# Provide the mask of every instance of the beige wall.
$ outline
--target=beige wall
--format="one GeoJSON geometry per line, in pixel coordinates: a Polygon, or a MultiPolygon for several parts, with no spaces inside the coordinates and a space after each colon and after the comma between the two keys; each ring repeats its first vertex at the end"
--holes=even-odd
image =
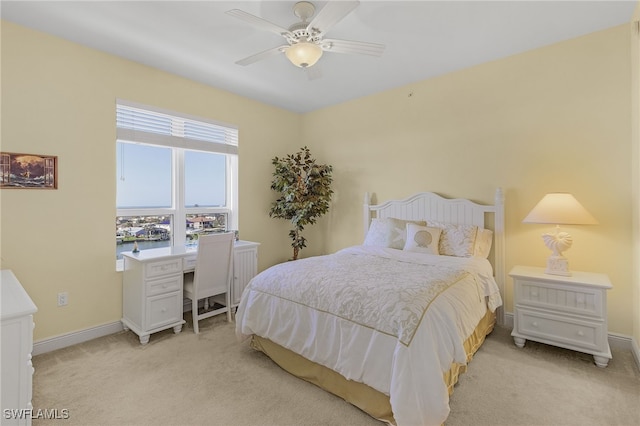
{"type": "Polygon", "coordinates": [[[105,54],[3,21],[2,26],[2,118],[1,149],[5,151],[57,155],[59,160],[59,190],[1,190],[1,268],[13,270],[38,307],[34,340],[38,340],[119,320],[122,314],[121,277],[115,270],[114,242],[115,218],[115,100],[120,98],[238,125],[241,139],[239,169],[240,203],[239,224],[242,238],[262,242],[259,253],[260,269],[283,260],[289,255],[286,223],[276,223],[268,217],[268,205],[272,198],[270,186],[272,156],[287,153],[289,146],[300,141],[300,120],[298,115],[105,54]],[[69,305],[57,308],[57,292],[69,291],[69,305]]]}
{"type": "MultiPolygon", "coordinates": [[[[447,196],[470,198],[480,202],[492,203],[496,186],[503,187],[506,197],[506,270],[517,264],[544,266],[548,251],[539,236],[553,227],[520,223],[546,192],[569,191],[601,222],[596,226],[566,226],[574,238],[574,246],[566,253],[572,269],[603,272],[610,276],[615,288],[609,292],[609,323],[611,331],[628,335],[632,333],[631,187],[630,46],[628,24],[618,27],[317,111],[303,116],[304,141],[336,169],[336,198],[330,215],[323,223],[327,237],[323,250],[327,252],[362,241],[361,208],[364,191],[375,192],[379,201],[391,198],[403,198],[417,191],[432,190],[447,196]]],[[[506,311],[512,312],[512,286],[509,278],[506,293],[506,311]]]]}
{"type": "Polygon", "coordinates": [[[640,1],[636,8],[632,19],[633,23],[631,26],[631,58],[632,64],[631,68],[632,84],[632,135],[633,153],[632,157],[633,217],[633,262],[633,272],[632,281],[634,285],[633,302],[633,335],[636,346],[636,351],[640,354],[640,348],[636,345],[640,345],[640,1]]]}
{"type": "MultiPolygon", "coordinates": [[[[520,224],[523,217],[547,191],[570,191],[601,221],[598,226],[570,228],[575,244],[567,254],[574,269],[609,273],[615,287],[609,295],[610,331],[628,335],[632,334],[631,203],[631,88],[628,26],[622,26],[300,116],[4,22],[2,26],[2,150],[59,155],[60,166],[58,191],[1,191],[1,268],[12,268],[38,306],[35,340],[119,320],[121,313],[120,275],[114,271],[113,248],[115,184],[115,98],[122,98],[239,125],[240,129],[240,231],[243,238],[261,242],[260,269],[289,257],[288,224],[269,218],[271,159],[307,144],[319,161],[334,165],[335,195],[330,213],[307,232],[310,246],[301,253],[305,256],[329,252],[362,241],[361,207],[364,191],[374,191],[378,199],[404,197],[422,189],[492,203],[495,186],[503,186],[507,199],[507,267],[517,264],[543,265],[548,253],[540,238],[545,226],[520,224]],[[69,307],[57,308],[56,293],[69,291],[69,307]]],[[[511,311],[511,285],[507,286],[507,311],[511,311]]]]}

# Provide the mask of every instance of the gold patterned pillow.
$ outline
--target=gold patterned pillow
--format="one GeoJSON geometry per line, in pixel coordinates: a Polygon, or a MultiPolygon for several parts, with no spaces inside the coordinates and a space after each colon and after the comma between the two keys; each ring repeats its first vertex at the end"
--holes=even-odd
{"type": "Polygon", "coordinates": [[[439,246],[439,254],[460,257],[472,257],[474,253],[475,244],[478,226],[472,225],[454,224],[428,220],[427,223],[428,226],[437,227],[442,229],[439,246]]]}

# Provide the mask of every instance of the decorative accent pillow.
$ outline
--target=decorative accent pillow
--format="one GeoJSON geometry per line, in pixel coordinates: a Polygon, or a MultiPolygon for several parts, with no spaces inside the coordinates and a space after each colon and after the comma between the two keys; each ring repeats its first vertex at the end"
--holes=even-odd
{"type": "Polygon", "coordinates": [[[454,224],[428,220],[426,225],[433,227],[441,228],[442,232],[439,245],[439,254],[460,257],[472,257],[474,254],[474,250],[478,226],[472,225],[454,224]]]}
{"type": "Polygon", "coordinates": [[[493,238],[493,233],[491,230],[480,228],[478,228],[475,243],[473,256],[476,257],[488,258],[491,249],[493,238]]]}
{"type": "Polygon", "coordinates": [[[407,231],[406,242],[404,246],[404,250],[408,251],[425,253],[439,255],[439,243],[442,229],[434,227],[421,226],[409,222],[406,226],[407,231]]]}
{"type": "Polygon", "coordinates": [[[403,249],[405,244],[406,232],[406,227],[407,223],[414,223],[423,226],[427,223],[423,221],[410,221],[393,218],[384,218],[380,219],[374,218],[371,223],[363,244],[364,245],[399,249],[403,249]]]}

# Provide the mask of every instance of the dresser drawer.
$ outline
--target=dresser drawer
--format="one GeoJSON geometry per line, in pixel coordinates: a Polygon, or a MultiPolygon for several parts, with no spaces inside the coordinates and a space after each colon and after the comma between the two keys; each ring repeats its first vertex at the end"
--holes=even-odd
{"type": "Polygon", "coordinates": [[[587,349],[593,351],[604,351],[606,340],[606,328],[603,322],[589,321],[571,318],[519,308],[517,311],[517,332],[533,339],[556,344],[563,347],[571,349],[587,349]]]}
{"type": "Polygon", "coordinates": [[[145,264],[145,277],[150,278],[174,274],[182,274],[182,258],[174,258],[166,260],[154,262],[149,262],[145,264]]]}
{"type": "Polygon", "coordinates": [[[147,323],[145,329],[151,332],[155,329],[166,325],[175,323],[182,320],[182,294],[181,290],[176,292],[148,297],[146,301],[146,321],[147,323]]]}
{"type": "Polygon", "coordinates": [[[145,282],[146,288],[146,295],[151,296],[155,295],[162,294],[174,291],[182,291],[183,275],[174,275],[166,278],[161,278],[153,280],[148,280],[145,282]]]}
{"type": "Polygon", "coordinates": [[[552,310],[559,310],[563,312],[602,318],[604,314],[603,290],[584,286],[577,286],[557,284],[558,283],[549,284],[531,280],[521,279],[516,280],[517,303],[521,305],[539,307],[552,310]]]}

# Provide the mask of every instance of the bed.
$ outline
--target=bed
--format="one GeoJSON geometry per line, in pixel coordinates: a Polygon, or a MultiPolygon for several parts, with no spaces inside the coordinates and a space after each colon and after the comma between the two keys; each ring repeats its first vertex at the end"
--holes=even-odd
{"type": "Polygon", "coordinates": [[[396,425],[441,425],[449,415],[449,397],[458,378],[495,324],[503,322],[501,306],[504,286],[504,199],[501,190],[496,189],[494,205],[484,205],[465,199],[448,199],[431,192],[423,192],[405,199],[373,204],[368,193],[364,196],[364,243],[328,255],[306,258],[273,266],[254,277],[244,291],[236,315],[236,334],[241,339],[250,339],[252,347],[263,352],[284,369],[343,398],[379,420],[396,425]]]}

